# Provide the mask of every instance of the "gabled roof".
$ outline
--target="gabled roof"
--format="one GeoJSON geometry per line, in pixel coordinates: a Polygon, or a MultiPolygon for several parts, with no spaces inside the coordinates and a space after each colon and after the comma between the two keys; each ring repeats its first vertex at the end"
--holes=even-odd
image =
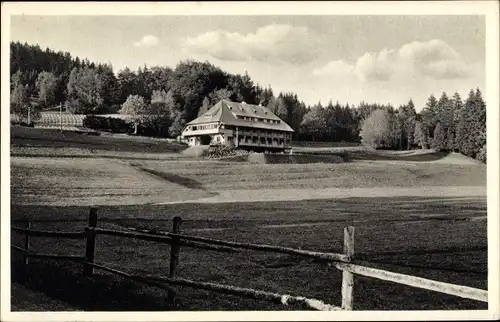
{"type": "Polygon", "coordinates": [[[266,107],[258,105],[234,102],[226,100],[221,100],[201,116],[186,124],[187,125],[193,125],[217,122],[220,122],[229,125],[245,127],[252,127],[271,130],[293,132],[293,129],[286,123],[273,113],[266,107]],[[279,121],[279,123],[265,122],[262,120],[268,120],[279,121]],[[254,120],[244,120],[237,117],[248,117],[254,120]]]}

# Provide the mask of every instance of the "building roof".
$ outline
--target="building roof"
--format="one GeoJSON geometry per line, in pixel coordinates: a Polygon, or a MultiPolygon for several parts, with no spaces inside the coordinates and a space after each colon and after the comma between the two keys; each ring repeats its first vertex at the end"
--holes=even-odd
{"type": "Polygon", "coordinates": [[[239,103],[226,100],[221,100],[201,116],[186,124],[187,125],[194,125],[217,122],[229,125],[245,127],[251,127],[272,130],[294,132],[290,126],[269,110],[268,108],[263,106],[243,103],[239,103]],[[280,121],[278,123],[264,122],[264,120],[280,121]],[[237,117],[246,117],[252,119],[242,119],[237,117]]]}

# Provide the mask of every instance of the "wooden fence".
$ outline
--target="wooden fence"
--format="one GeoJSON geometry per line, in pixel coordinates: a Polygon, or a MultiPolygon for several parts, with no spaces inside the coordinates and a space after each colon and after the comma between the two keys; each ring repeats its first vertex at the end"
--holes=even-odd
{"type": "Polygon", "coordinates": [[[168,290],[169,301],[173,302],[175,298],[175,291],[170,285],[186,286],[220,293],[247,297],[285,305],[304,305],[309,308],[317,310],[353,310],[353,290],[355,274],[419,288],[484,302],[488,302],[488,294],[486,290],[436,281],[428,279],[359,265],[352,263],[355,255],[354,248],[354,227],[344,227],[344,248],[343,253],[327,253],[270,245],[235,242],[181,234],[180,229],[182,221],[180,217],[174,217],[172,231],[167,232],[137,229],[117,230],[97,228],[97,209],[91,208],[89,215],[88,225],[83,232],[63,232],[47,231],[31,229],[29,221],[24,227],[11,227],[12,231],[24,234],[24,247],[11,245],[12,249],[22,253],[25,266],[27,270],[29,258],[33,258],[77,261],[83,263],[83,276],[92,276],[94,269],[99,269],[147,284],[168,290]],[[177,277],[177,270],[181,247],[188,247],[223,252],[239,252],[243,250],[252,250],[301,256],[328,262],[332,266],[342,271],[342,301],[340,306],[327,304],[320,300],[227,285],[189,280],[177,277]],[[117,270],[95,262],[95,244],[97,235],[104,235],[156,242],[170,245],[170,259],[169,276],[145,275],[137,275],[117,270]],[[30,251],[30,236],[75,239],[85,239],[86,243],[85,252],[83,256],[40,254],[36,254],[30,251]]]}

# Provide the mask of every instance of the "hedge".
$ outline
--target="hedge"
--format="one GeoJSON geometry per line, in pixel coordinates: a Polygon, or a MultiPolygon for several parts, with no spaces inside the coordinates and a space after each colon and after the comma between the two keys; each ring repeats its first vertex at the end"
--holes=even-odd
{"type": "Polygon", "coordinates": [[[126,121],[119,118],[99,116],[93,115],[87,115],[83,120],[83,126],[92,129],[102,131],[117,133],[126,133],[133,132],[133,125],[129,122],[126,121]]]}

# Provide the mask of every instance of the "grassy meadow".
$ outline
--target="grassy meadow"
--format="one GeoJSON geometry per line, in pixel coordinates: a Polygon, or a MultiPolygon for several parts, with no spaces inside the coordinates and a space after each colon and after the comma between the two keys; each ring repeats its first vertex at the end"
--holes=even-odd
{"type": "MultiPolygon", "coordinates": [[[[359,262],[366,265],[457,284],[487,289],[486,186],[486,166],[459,155],[420,151],[411,153],[368,151],[360,147],[296,147],[302,159],[310,157],[311,163],[260,163],[207,160],[184,157],[177,153],[183,148],[178,144],[157,139],[101,137],[46,132],[36,129],[11,130],[11,219],[15,223],[24,218],[32,219],[34,228],[80,232],[86,224],[89,207],[96,204],[99,214],[98,226],[124,230],[129,227],[170,230],[172,216],[182,216],[182,233],[236,241],[271,244],[312,250],[342,252],[344,226],[355,225],[355,249],[359,262]],[[335,155],[335,162],[313,159],[316,153],[335,155]],[[64,136],[53,144],[49,134],[64,136]]],[[[28,287],[83,310],[225,310],[294,309],[252,300],[177,287],[177,304],[170,308],[166,302],[166,291],[145,286],[97,271],[93,278],[81,278],[81,266],[71,263],[31,260],[28,287]]],[[[317,298],[334,305],[340,305],[341,272],[322,263],[292,256],[246,251],[230,254],[183,248],[180,256],[179,277],[317,298]]],[[[354,308],[358,310],[485,309],[487,304],[356,276],[354,290],[354,308]]],[[[168,274],[169,247],[148,242],[98,235],[96,261],[133,273],[168,274]]],[[[84,254],[84,242],[33,238],[33,251],[61,254],[84,254]]],[[[18,260],[12,262],[13,281],[23,280],[18,260]]],[[[18,245],[22,240],[14,233],[11,241],[18,245]]]]}

